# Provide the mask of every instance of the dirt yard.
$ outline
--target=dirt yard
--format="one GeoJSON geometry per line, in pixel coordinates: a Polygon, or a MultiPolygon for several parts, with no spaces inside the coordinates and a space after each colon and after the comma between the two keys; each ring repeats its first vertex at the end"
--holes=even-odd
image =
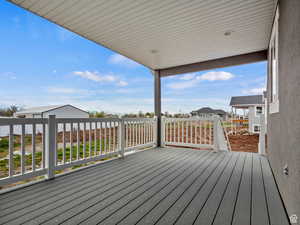
{"type": "Polygon", "coordinates": [[[259,134],[254,134],[252,135],[228,135],[232,150],[233,151],[252,152],[258,153],[258,150],[259,134]]]}

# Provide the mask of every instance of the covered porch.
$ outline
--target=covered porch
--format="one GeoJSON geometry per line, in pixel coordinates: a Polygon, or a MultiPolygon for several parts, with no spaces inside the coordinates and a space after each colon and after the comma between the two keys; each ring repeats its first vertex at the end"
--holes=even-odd
{"type": "MultiPolygon", "coordinates": [[[[183,4],[179,1],[81,1],[11,0],[11,2],[33,13],[57,24],[85,38],[115,51],[146,66],[152,72],[154,80],[154,104],[155,118],[130,121],[127,127],[123,119],[92,120],[62,119],[57,121],[53,118],[37,120],[7,121],[0,119],[0,124],[9,125],[10,143],[13,143],[14,125],[21,125],[21,136],[24,136],[23,126],[40,124],[43,128],[43,162],[38,166],[32,158],[31,171],[27,172],[24,163],[24,149],[21,158],[21,170],[14,174],[13,153],[13,145],[10,144],[9,176],[0,180],[2,184],[23,180],[29,177],[46,175],[45,181],[0,194],[1,207],[0,216],[0,224],[206,224],[241,224],[284,225],[290,223],[267,157],[258,154],[223,151],[217,143],[217,125],[197,126],[194,131],[212,129],[209,146],[210,150],[195,150],[179,148],[171,148],[168,144],[178,144],[166,134],[169,128],[164,126],[161,107],[162,92],[161,87],[161,80],[167,76],[263,61],[268,59],[269,42],[278,1],[269,0],[261,1],[246,1],[234,0],[223,2],[218,0],[206,1],[188,1],[183,4]],[[57,160],[57,123],[70,124],[69,134],[72,138],[73,125],[77,126],[77,143],[70,137],[70,160],[66,159],[66,146],[63,145],[64,158],[57,160]],[[117,158],[102,163],[59,176],[55,175],[56,170],[104,159],[113,156],[117,158]],[[126,155],[126,149],[136,151],[139,147],[153,147],[149,150],[138,151],[134,154],[126,155]],[[104,150],[101,145],[103,137],[109,141],[104,150]],[[77,144],[77,155],[72,156],[73,144],[77,144]],[[90,136],[86,144],[87,136],[80,137],[81,130],[90,136]],[[100,136],[100,148],[96,143],[100,136]],[[100,133],[96,125],[100,123],[100,133]],[[90,134],[94,128],[94,137],[90,134]],[[84,150],[81,156],[81,144],[84,150]],[[136,129],[135,134],[129,129],[136,129]]],[[[193,144],[191,138],[182,139],[183,144],[194,147],[208,144],[197,139],[193,144]]],[[[65,142],[65,130],[63,126],[62,137],[65,142]]],[[[188,125],[187,130],[195,128],[188,125]]]]}

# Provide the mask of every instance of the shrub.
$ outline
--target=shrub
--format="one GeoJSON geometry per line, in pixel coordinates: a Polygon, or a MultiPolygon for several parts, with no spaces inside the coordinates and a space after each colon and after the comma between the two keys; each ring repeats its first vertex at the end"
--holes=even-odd
{"type": "Polygon", "coordinates": [[[0,148],[8,148],[9,146],[9,140],[5,138],[1,139],[0,140],[0,148]]]}

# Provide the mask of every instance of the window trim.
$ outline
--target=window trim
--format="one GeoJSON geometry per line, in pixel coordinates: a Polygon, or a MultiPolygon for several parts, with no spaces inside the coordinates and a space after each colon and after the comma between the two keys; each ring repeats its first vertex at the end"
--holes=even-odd
{"type": "Polygon", "coordinates": [[[255,106],[255,116],[258,117],[259,117],[264,114],[264,107],[262,106],[257,105],[259,106],[255,106]],[[260,107],[261,107],[262,111],[261,110],[261,114],[257,114],[257,108],[260,107]]]}
{"type": "Polygon", "coordinates": [[[259,124],[253,124],[253,128],[252,126],[253,130],[252,128],[253,133],[260,133],[261,129],[261,125],[259,124]],[[255,126],[258,126],[259,127],[259,131],[255,131],[255,126]]]}
{"type": "Polygon", "coordinates": [[[270,96],[269,97],[269,112],[270,114],[279,112],[279,87],[278,60],[278,30],[279,12],[278,7],[277,7],[273,25],[269,45],[268,56],[269,54],[269,82],[270,80],[269,87],[270,91],[269,92],[270,96]],[[273,93],[274,83],[273,85],[274,79],[276,83],[275,89],[276,91],[275,96],[273,93]],[[274,64],[274,56],[275,58],[275,67],[274,64]],[[275,69],[275,73],[273,72],[275,69]],[[275,75],[275,79],[274,78],[275,75]]]}

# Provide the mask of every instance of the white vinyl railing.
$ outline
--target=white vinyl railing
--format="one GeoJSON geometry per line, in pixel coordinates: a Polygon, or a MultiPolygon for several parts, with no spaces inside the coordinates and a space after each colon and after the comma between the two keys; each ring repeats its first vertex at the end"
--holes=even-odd
{"type": "Polygon", "coordinates": [[[125,152],[128,152],[138,148],[150,147],[155,145],[156,143],[156,128],[157,122],[156,118],[152,119],[148,118],[127,118],[125,119],[124,120],[124,136],[125,144],[124,149],[125,147],[125,152]]]}
{"type": "Polygon", "coordinates": [[[162,118],[162,136],[163,144],[166,145],[184,146],[193,147],[206,148],[217,149],[216,134],[215,129],[216,131],[216,126],[219,119],[216,117],[212,116],[210,117],[201,117],[179,118],[162,118]]]}
{"type": "MultiPolygon", "coordinates": [[[[4,158],[1,159],[0,172],[2,179],[0,179],[0,186],[3,185],[27,179],[33,177],[44,175],[47,173],[46,162],[46,130],[48,119],[0,119],[0,128],[8,130],[8,149],[5,148],[5,146],[1,146],[1,152],[3,155],[3,151],[8,150],[8,155],[4,158]],[[41,144],[37,147],[37,141],[41,144]]],[[[3,142],[4,138],[2,136],[1,141],[3,142]]]]}
{"type": "Polygon", "coordinates": [[[125,152],[131,152],[134,150],[155,146],[156,142],[157,118],[137,118],[133,119],[129,118],[80,118],[76,119],[64,118],[55,118],[55,116],[50,116],[46,119],[22,119],[16,118],[4,119],[0,119],[0,129],[8,130],[8,137],[1,137],[8,140],[8,154],[3,158],[0,157],[0,186],[9,184],[39,176],[45,176],[49,179],[54,178],[56,171],[80,165],[113,157],[124,157],[125,152]]]}

